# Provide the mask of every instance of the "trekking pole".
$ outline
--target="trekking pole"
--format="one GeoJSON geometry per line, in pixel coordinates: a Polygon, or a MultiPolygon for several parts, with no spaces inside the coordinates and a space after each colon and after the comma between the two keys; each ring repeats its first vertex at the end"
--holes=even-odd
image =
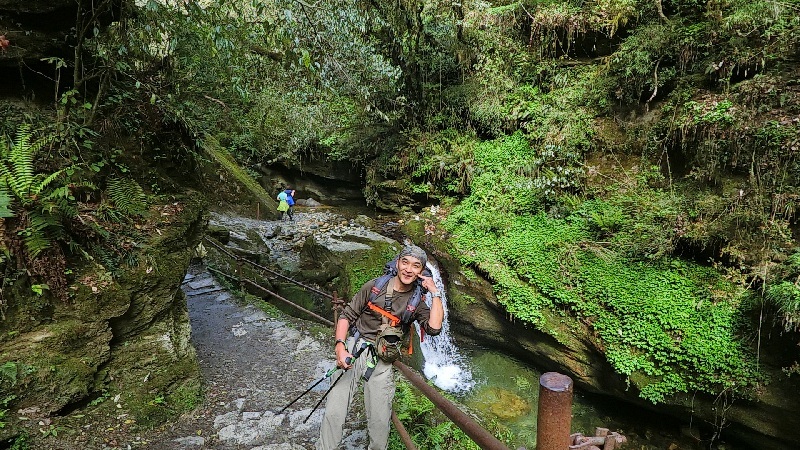
{"type": "Polygon", "coordinates": [[[334,367],[327,371],[324,376],[312,385],[301,394],[293,400],[282,409],[277,413],[280,414],[297,401],[326,379],[333,375],[339,368],[338,366],[334,366],[334,367]]]}
{"type": "MultiPolygon", "coordinates": [[[[320,399],[309,414],[304,420],[303,423],[305,423],[313,414],[327,396],[338,382],[343,378],[344,374],[343,372],[332,384],[331,386],[320,399]]],[[[360,354],[371,344],[365,343],[359,349],[352,357],[348,357],[346,361],[348,365],[349,364],[360,356],[360,354]]]]}
{"type": "MultiPolygon", "coordinates": [[[[280,414],[297,401],[326,379],[332,376],[336,371],[340,369],[338,366],[334,366],[334,367],[328,370],[323,377],[318,380],[302,393],[283,408],[277,413],[280,414]]],[[[355,355],[346,359],[347,364],[348,364],[355,359],[360,355],[364,348],[362,345],[362,348],[357,351],[355,355]]]]}

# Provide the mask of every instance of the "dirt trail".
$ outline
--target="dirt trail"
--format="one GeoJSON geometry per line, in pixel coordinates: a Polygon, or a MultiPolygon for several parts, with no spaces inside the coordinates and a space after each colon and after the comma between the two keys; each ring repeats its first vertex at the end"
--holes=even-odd
{"type": "MultiPolygon", "coordinates": [[[[201,407],[183,417],[150,439],[146,448],[155,450],[200,449],[301,450],[314,448],[325,403],[304,423],[319,398],[330,385],[327,379],[281,414],[280,410],[317,380],[334,364],[329,346],[322,344],[329,340],[329,331],[320,325],[275,313],[275,318],[250,305],[241,306],[236,303],[231,294],[223,289],[203,267],[192,267],[183,282],[192,328],[192,341],[196,349],[205,385],[205,401],[201,407]]],[[[345,434],[351,436],[342,448],[355,449],[366,447],[363,421],[354,418],[345,434]]]]}

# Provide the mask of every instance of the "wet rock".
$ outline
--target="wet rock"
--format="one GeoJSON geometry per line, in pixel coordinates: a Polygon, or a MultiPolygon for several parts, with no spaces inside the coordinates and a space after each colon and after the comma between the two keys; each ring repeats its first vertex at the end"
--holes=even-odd
{"type": "Polygon", "coordinates": [[[358,215],[353,221],[358,225],[364,227],[368,229],[373,229],[377,226],[375,220],[365,215],[358,215]]]}
{"type": "Polygon", "coordinates": [[[497,388],[487,388],[480,391],[475,402],[476,405],[485,412],[489,413],[503,420],[509,420],[526,415],[531,411],[531,404],[520,396],[508,390],[497,388]]]}

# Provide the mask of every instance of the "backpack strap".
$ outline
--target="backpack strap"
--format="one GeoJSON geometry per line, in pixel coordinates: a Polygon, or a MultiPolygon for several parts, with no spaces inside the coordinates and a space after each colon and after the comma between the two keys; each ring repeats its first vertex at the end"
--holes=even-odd
{"type": "Polygon", "coordinates": [[[421,286],[418,284],[416,284],[413,292],[410,298],[406,308],[401,315],[401,322],[404,326],[408,327],[413,320],[412,318],[413,314],[417,308],[421,299],[423,295],[421,286]]]}
{"type": "Polygon", "coordinates": [[[381,292],[387,286],[389,282],[394,276],[392,273],[387,273],[375,279],[375,282],[373,286],[370,291],[370,295],[367,303],[373,303],[377,297],[381,292]]]}
{"type": "Polygon", "coordinates": [[[396,327],[400,322],[400,318],[392,314],[374,303],[369,302],[367,306],[372,310],[386,318],[391,326],[396,327]]]}

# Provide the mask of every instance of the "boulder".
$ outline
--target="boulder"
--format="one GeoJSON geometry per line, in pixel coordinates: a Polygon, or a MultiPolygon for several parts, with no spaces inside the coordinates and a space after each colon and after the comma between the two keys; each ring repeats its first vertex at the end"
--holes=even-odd
{"type": "Polygon", "coordinates": [[[300,252],[300,267],[302,275],[320,280],[328,290],[337,292],[340,297],[350,298],[366,282],[382,274],[385,263],[394,258],[402,247],[399,242],[371,231],[359,228],[347,228],[325,233],[320,233],[306,240],[300,252]]]}
{"type": "Polygon", "coordinates": [[[301,206],[310,207],[318,207],[322,206],[322,204],[312,198],[307,198],[309,199],[300,199],[296,200],[296,204],[301,206]]]}

